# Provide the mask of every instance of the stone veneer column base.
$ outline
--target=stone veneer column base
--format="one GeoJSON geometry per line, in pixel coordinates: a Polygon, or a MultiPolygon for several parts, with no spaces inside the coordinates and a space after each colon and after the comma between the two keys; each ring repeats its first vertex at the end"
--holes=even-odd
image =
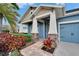
{"type": "Polygon", "coordinates": [[[33,42],[37,42],[39,39],[38,33],[32,33],[32,38],[33,42]]]}
{"type": "Polygon", "coordinates": [[[53,41],[54,39],[54,46],[56,47],[57,46],[57,42],[58,38],[57,34],[48,34],[48,38],[49,36],[53,41]]]}
{"type": "Polygon", "coordinates": [[[57,34],[48,34],[48,38],[49,36],[52,40],[56,41],[57,39],[57,34]]]}

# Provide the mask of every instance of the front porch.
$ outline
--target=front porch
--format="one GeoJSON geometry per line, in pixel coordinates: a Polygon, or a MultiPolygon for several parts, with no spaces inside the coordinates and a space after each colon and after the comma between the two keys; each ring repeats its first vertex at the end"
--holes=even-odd
{"type": "MultiPolygon", "coordinates": [[[[49,21],[50,17],[48,16],[49,17],[42,18],[37,20],[37,22],[38,34],[39,39],[44,39],[48,37],[49,25],[49,21]]],[[[32,29],[32,22],[29,22],[28,25],[28,33],[31,33],[32,29]]]]}
{"type": "Polygon", "coordinates": [[[32,33],[33,37],[33,39],[35,42],[39,40],[37,39],[45,39],[49,37],[51,37],[51,39],[56,40],[57,38],[57,28],[56,17],[55,10],[51,11],[53,12],[49,12],[38,16],[35,16],[32,20],[32,21],[27,23],[28,25],[28,33],[32,33]]]}

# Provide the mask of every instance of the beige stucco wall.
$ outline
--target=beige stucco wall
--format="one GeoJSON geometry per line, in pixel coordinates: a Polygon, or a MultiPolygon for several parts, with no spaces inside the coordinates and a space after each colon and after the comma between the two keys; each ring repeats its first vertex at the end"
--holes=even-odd
{"type": "Polygon", "coordinates": [[[55,8],[56,14],[56,18],[60,18],[60,17],[64,16],[65,10],[64,12],[64,8],[55,8]]]}
{"type": "Polygon", "coordinates": [[[37,14],[36,16],[38,16],[49,12],[50,10],[51,9],[41,8],[37,14]]]}

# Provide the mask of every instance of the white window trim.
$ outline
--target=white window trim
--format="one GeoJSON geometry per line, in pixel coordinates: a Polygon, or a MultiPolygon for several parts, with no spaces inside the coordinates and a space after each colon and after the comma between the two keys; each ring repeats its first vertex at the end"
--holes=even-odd
{"type": "Polygon", "coordinates": [[[75,20],[73,21],[68,21],[58,22],[58,37],[60,43],[60,25],[63,24],[75,23],[79,23],[79,20],[75,20]]]}

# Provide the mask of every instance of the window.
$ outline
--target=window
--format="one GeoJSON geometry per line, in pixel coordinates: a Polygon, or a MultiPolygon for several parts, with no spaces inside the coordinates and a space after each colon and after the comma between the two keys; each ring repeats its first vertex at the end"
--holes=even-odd
{"type": "Polygon", "coordinates": [[[23,29],[27,29],[27,27],[23,27],[23,29]]]}
{"type": "Polygon", "coordinates": [[[32,15],[32,12],[31,13],[32,15]]]}
{"type": "Polygon", "coordinates": [[[31,10],[30,13],[31,15],[33,12],[33,10],[31,10]]]}

